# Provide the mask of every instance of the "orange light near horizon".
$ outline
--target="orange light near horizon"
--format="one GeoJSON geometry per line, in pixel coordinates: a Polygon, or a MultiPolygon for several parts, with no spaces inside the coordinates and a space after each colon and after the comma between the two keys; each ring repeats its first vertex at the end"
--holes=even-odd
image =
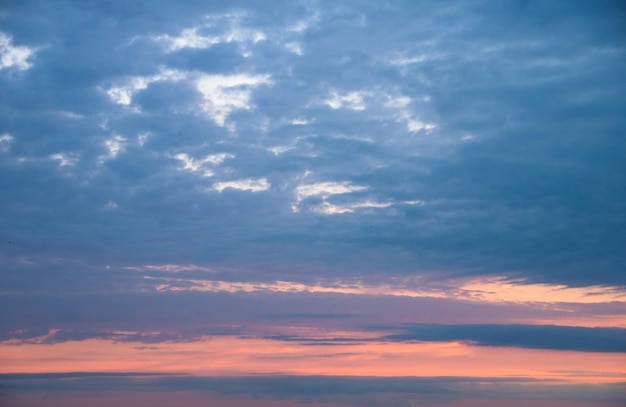
{"type": "MultiPolygon", "coordinates": [[[[343,280],[322,279],[314,283],[305,283],[293,281],[229,281],[193,278],[153,276],[146,274],[144,279],[154,282],[154,289],[163,292],[171,291],[238,292],[323,293],[414,297],[429,298],[444,298],[492,303],[510,302],[515,303],[543,303],[547,304],[562,303],[593,304],[612,302],[624,303],[624,313],[626,321],[626,291],[623,287],[609,286],[594,286],[572,287],[556,284],[543,284],[512,280],[505,277],[486,277],[467,279],[456,279],[432,283],[422,277],[390,277],[386,283],[368,283],[361,279],[343,280]]],[[[194,265],[177,265],[168,264],[127,267],[129,269],[148,273],[153,270],[166,271],[176,274],[181,271],[198,270],[214,273],[213,268],[194,265]]]]}
{"type": "Polygon", "coordinates": [[[623,288],[606,286],[569,287],[564,285],[550,284],[539,284],[510,281],[500,277],[490,278],[473,279],[464,283],[459,287],[460,295],[476,301],[495,302],[526,302],[549,303],[577,303],[590,304],[612,302],[624,302],[625,320],[626,318],[626,292],[623,288]]]}
{"type": "Polygon", "coordinates": [[[16,344],[0,343],[0,373],[34,373],[88,371],[93,372],[146,372],[181,373],[205,376],[264,374],[365,376],[422,376],[523,377],[593,383],[626,381],[626,353],[596,353],[510,348],[480,347],[458,342],[425,342],[403,343],[372,341],[326,345],[309,342],[283,341],[233,336],[206,336],[195,342],[168,342],[149,344],[94,339],[48,344],[34,343],[16,344]]]}

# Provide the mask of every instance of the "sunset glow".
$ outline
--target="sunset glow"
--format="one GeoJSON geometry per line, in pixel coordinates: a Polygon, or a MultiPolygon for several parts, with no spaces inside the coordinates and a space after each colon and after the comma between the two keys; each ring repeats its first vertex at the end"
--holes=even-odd
{"type": "Polygon", "coordinates": [[[433,376],[454,376],[460,371],[472,372],[472,377],[527,377],[570,382],[590,383],[619,382],[626,380],[626,355],[619,353],[596,353],[479,347],[457,342],[431,342],[395,343],[363,340],[355,343],[341,342],[330,345],[324,344],[289,342],[255,338],[244,338],[233,336],[208,337],[204,336],[192,342],[166,342],[147,346],[138,343],[97,340],[71,341],[54,344],[31,344],[3,343],[0,355],[3,361],[2,373],[87,372],[137,372],[187,374],[202,376],[232,376],[258,374],[356,376],[381,376],[385,377],[404,376],[428,377],[433,376]]]}

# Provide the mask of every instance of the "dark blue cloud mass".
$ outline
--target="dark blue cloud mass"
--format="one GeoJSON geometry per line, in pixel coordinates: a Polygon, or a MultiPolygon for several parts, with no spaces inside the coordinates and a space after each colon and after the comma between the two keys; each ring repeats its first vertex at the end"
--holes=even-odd
{"type": "Polygon", "coordinates": [[[405,332],[387,336],[391,340],[450,341],[469,341],[482,346],[501,346],[545,349],[608,352],[626,352],[626,329],[618,328],[596,328],[544,325],[507,325],[485,324],[463,325],[416,324],[405,327],[405,332]]]}
{"type": "Polygon", "coordinates": [[[272,279],[278,269],[286,280],[302,281],[320,276],[428,275],[433,278],[491,275],[570,285],[625,285],[626,175],[626,80],[625,13],[620,2],[407,2],[375,3],[293,2],[268,6],[250,2],[14,2],[0,5],[0,191],[0,275],[4,291],[38,290],[59,285],[139,288],[141,280],[122,271],[124,267],[148,264],[194,264],[254,271],[254,280],[272,279]]]}

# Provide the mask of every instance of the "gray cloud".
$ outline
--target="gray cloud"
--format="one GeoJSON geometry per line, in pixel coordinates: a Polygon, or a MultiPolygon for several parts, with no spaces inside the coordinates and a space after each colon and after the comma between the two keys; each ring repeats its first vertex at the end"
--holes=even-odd
{"type": "MultiPolygon", "coordinates": [[[[0,308],[10,310],[0,322],[0,340],[53,343],[98,338],[120,342],[151,343],[173,341],[193,341],[204,335],[241,335],[301,342],[347,343],[352,340],[365,341],[363,333],[381,332],[372,340],[425,341],[470,341],[482,346],[501,346],[607,352],[623,352],[624,328],[589,328],[570,326],[530,325],[540,321],[552,321],[556,324],[576,323],[580,320],[603,322],[619,319],[623,314],[623,303],[595,304],[576,304],[558,303],[551,306],[540,304],[485,303],[449,299],[315,293],[239,292],[235,293],[215,292],[86,292],[79,295],[74,288],[55,295],[37,293],[0,295],[0,308]],[[318,339],[281,330],[291,326],[307,327],[312,332],[342,331],[354,334],[318,339]]],[[[92,284],[106,284],[100,280],[92,279],[92,284]]]]}
{"type": "Polygon", "coordinates": [[[6,267],[1,271],[5,291],[54,290],[65,288],[139,289],[144,282],[122,267],[139,264],[189,263],[251,271],[255,281],[270,280],[287,271],[296,280],[330,275],[383,279],[390,275],[427,274],[431,277],[498,275],[569,285],[624,285],[624,182],[624,81],[623,10],[612,1],[580,4],[523,2],[498,5],[476,2],[435,6],[426,2],[373,5],[296,4],[270,11],[244,2],[224,5],[160,2],[90,4],[22,2],[4,6],[3,29],[15,44],[37,50],[27,71],[0,70],[0,81],[7,97],[0,100],[0,133],[12,136],[0,152],[0,209],[0,255],[6,267]],[[219,162],[206,161],[196,170],[185,169],[184,157],[199,161],[219,154],[229,157],[219,162]],[[196,43],[172,49],[173,38],[190,39],[192,29],[196,43]],[[128,105],[111,96],[111,89],[127,89],[128,105]],[[213,78],[209,97],[197,87],[202,78],[213,78]],[[248,81],[264,77],[262,86],[248,81]]]}
{"type": "Polygon", "coordinates": [[[406,326],[405,332],[387,336],[389,340],[447,341],[468,341],[483,346],[499,346],[562,350],[570,350],[592,352],[626,352],[626,329],[620,328],[597,328],[545,325],[507,325],[485,324],[463,325],[417,324],[406,326]]]}

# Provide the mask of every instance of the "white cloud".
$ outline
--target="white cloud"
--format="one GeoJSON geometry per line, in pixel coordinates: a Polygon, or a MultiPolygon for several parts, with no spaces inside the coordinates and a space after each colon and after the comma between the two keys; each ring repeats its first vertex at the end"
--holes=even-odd
{"type": "Polygon", "coordinates": [[[339,205],[328,202],[328,198],[334,195],[340,195],[363,191],[370,188],[366,186],[354,185],[348,182],[322,182],[318,183],[299,185],[296,189],[296,200],[292,205],[293,212],[299,212],[302,202],[308,198],[315,197],[319,197],[322,199],[321,203],[307,208],[313,212],[330,215],[337,214],[353,213],[357,210],[370,208],[377,209],[381,209],[400,204],[411,205],[424,205],[423,201],[417,200],[393,202],[394,201],[380,202],[369,200],[358,201],[346,204],[339,205]]]}
{"type": "Polygon", "coordinates": [[[422,130],[427,132],[436,128],[436,124],[418,119],[416,113],[410,109],[410,105],[415,101],[420,102],[429,102],[431,97],[427,96],[417,99],[413,99],[407,96],[395,93],[389,93],[374,89],[348,92],[343,94],[335,90],[331,91],[330,96],[322,102],[333,109],[345,108],[357,111],[362,111],[366,109],[365,99],[368,98],[368,103],[371,108],[376,107],[383,107],[389,109],[383,115],[388,114],[391,110],[391,115],[397,122],[406,122],[408,132],[418,132],[422,130]]]}
{"type": "Polygon", "coordinates": [[[194,48],[203,49],[208,48],[222,41],[218,36],[202,36],[197,33],[198,28],[184,29],[178,36],[163,35],[153,38],[157,41],[164,43],[166,46],[167,50],[171,52],[186,48],[194,48]]]}
{"type": "MultiPolygon", "coordinates": [[[[230,281],[206,279],[196,279],[173,277],[166,277],[145,275],[144,278],[149,282],[154,282],[156,291],[187,291],[224,292],[291,292],[378,295],[415,297],[447,298],[451,295],[439,287],[431,287],[421,282],[419,278],[412,277],[401,280],[395,279],[381,283],[368,283],[361,281],[334,279],[321,279],[308,283],[280,280],[264,282],[260,281],[230,281]]],[[[168,265],[168,269],[158,268],[153,270],[177,272],[179,268],[183,270],[197,270],[191,266],[187,266],[168,265]]],[[[149,267],[126,267],[132,270],[143,271],[149,267]]]]}
{"type": "Polygon", "coordinates": [[[55,160],[59,162],[59,166],[63,167],[66,166],[71,166],[75,165],[78,159],[77,157],[70,155],[69,155],[62,153],[59,153],[55,154],[49,155],[50,159],[55,160]]]}
{"type": "Polygon", "coordinates": [[[113,138],[105,141],[105,146],[108,148],[110,157],[116,157],[118,154],[122,149],[122,144],[125,140],[124,138],[116,134],[113,138]]]}
{"type": "Polygon", "coordinates": [[[286,152],[294,148],[295,147],[289,146],[275,146],[267,149],[272,153],[277,156],[286,152]]]}
{"type": "Polygon", "coordinates": [[[307,18],[303,20],[298,21],[291,25],[286,28],[286,31],[300,34],[303,33],[319,23],[320,19],[320,12],[316,11],[307,18]]]}
{"type": "Polygon", "coordinates": [[[324,198],[321,204],[311,207],[310,210],[314,212],[330,215],[339,214],[352,213],[360,209],[381,209],[400,204],[409,205],[415,205],[422,206],[426,204],[420,200],[403,201],[395,202],[391,201],[385,202],[379,202],[368,200],[341,205],[338,205],[330,203],[324,198]]]}
{"type": "Polygon", "coordinates": [[[125,105],[129,105],[132,101],[132,97],[134,93],[142,89],[146,89],[149,83],[145,78],[138,77],[130,79],[129,84],[123,86],[110,88],[107,93],[112,101],[118,104],[125,105]]]}
{"type": "Polygon", "coordinates": [[[425,205],[425,202],[421,200],[407,200],[399,202],[402,204],[411,205],[416,205],[421,206],[425,205]]]}
{"type": "Polygon", "coordinates": [[[302,201],[308,198],[317,196],[321,197],[323,201],[322,206],[330,205],[326,201],[327,198],[333,195],[346,194],[365,190],[369,188],[365,186],[353,185],[348,182],[323,182],[318,183],[299,185],[296,189],[296,201],[292,205],[293,212],[298,212],[302,201]]]}
{"type": "Polygon", "coordinates": [[[364,190],[369,187],[353,185],[348,182],[322,182],[320,183],[300,185],[296,188],[297,199],[300,200],[308,198],[308,197],[317,196],[327,197],[333,195],[350,193],[364,190]]]}
{"type": "Polygon", "coordinates": [[[405,56],[394,58],[388,61],[390,65],[399,66],[405,66],[423,62],[435,58],[429,55],[421,54],[422,55],[410,56],[412,57],[405,56]]]}
{"type": "Polygon", "coordinates": [[[252,108],[250,101],[252,89],[258,86],[271,83],[269,75],[257,75],[238,74],[229,76],[221,75],[204,75],[197,80],[196,85],[199,92],[203,95],[204,101],[202,107],[205,112],[214,120],[217,125],[224,127],[227,118],[230,113],[236,110],[247,110],[252,108]]]}
{"type": "Polygon", "coordinates": [[[291,124],[294,125],[306,125],[312,123],[312,121],[310,121],[304,118],[296,118],[292,120],[291,119],[291,124]]]}
{"type": "Polygon", "coordinates": [[[384,105],[385,107],[396,111],[397,119],[399,122],[406,121],[407,129],[410,132],[418,132],[422,130],[429,131],[437,127],[434,123],[432,123],[423,121],[416,118],[416,114],[408,109],[409,105],[415,100],[419,102],[429,102],[431,97],[427,96],[417,99],[412,99],[403,95],[397,95],[387,94],[383,96],[385,100],[384,105]]]}
{"type": "Polygon", "coordinates": [[[407,129],[411,132],[417,132],[422,130],[429,131],[435,128],[437,126],[436,125],[432,123],[428,123],[421,121],[417,119],[416,119],[411,118],[407,119],[407,129]]]}
{"type": "Polygon", "coordinates": [[[106,92],[111,100],[115,103],[126,106],[131,105],[135,93],[148,87],[151,83],[166,81],[176,82],[187,79],[193,79],[197,90],[202,94],[204,101],[201,105],[202,110],[208,114],[211,119],[220,126],[225,127],[228,116],[235,110],[248,110],[253,107],[250,103],[251,94],[253,89],[258,86],[271,83],[269,75],[250,75],[246,74],[224,75],[208,75],[162,68],[158,74],[150,76],[138,76],[130,78],[122,85],[110,87],[106,92]]]}
{"type": "Polygon", "coordinates": [[[387,100],[384,105],[389,108],[397,108],[395,109],[403,108],[410,104],[412,100],[408,97],[404,96],[387,96],[387,100]]]}
{"type": "Polygon", "coordinates": [[[369,201],[359,202],[347,205],[337,205],[331,204],[324,200],[321,204],[317,206],[312,208],[313,212],[328,214],[328,215],[335,214],[353,213],[356,209],[371,208],[385,208],[393,205],[393,203],[385,202],[385,203],[369,201]]]}
{"type": "Polygon", "coordinates": [[[23,46],[13,46],[12,42],[12,38],[4,33],[0,32],[0,69],[15,67],[20,70],[27,70],[33,65],[29,60],[36,50],[23,46]]]}
{"type": "Polygon", "coordinates": [[[346,108],[353,110],[365,110],[365,106],[363,98],[372,95],[370,92],[360,91],[356,91],[350,92],[343,94],[338,93],[337,91],[333,90],[329,98],[322,102],[327,105],[333,109],[346,108]]]}
{"type": "Polygon", "coordinates": [[[185,79],[188,75],[187,73],[176,70],[161,68],[158,74],[150,76],[139,76],[130,78],[124,85],[111,87],[106,92],[111,100],[115,103],[127,106],[131,104],[133,96],[136,92],[146,89],[151,83],[163,81],[179,81],[185,79]]]}
{"type": "Polygon", "coordinates": [[[302,49],[300,44],[296,42],[289,42],[284,45],[286,49],[299,56],[302,56],[304,53],[302,49]]]}
{"type": "Polygon", "coordinates": [[[180,153],[172,157],[181,161],[183,165],[181,170],[187,170],[192,172],[196,172],[203,171],[205,177],[209,177],[215,174],[212,170],[205,168],[205,164],[217,165],[221,164],[226,159],[235,157],[232,154],[222,153],[207,156],[201,159],[195,159],[184,153],[180,153]]]}
{"type": "Polygon", "coordinates": [[[0,136],[0,151],[5,152],[9,151],[11,142],[14,138],[13,136],[8,133],[5,133],[0,136]]]}
{"type": "Polygon", "coordinates": [[[231,154],[223,153],[218,153],[220,154],[209,155],[204,158],[201,162],[206,163],[217,164],[215,165],[220,164],[226,159],[235,157],[231,154]]]}
{"type": "Polygon", "coordinates": [[[143,147],[144,145],[151,136],[151,133],[147,132],[143,132],[143,133],[138,134],[137,139],[138,144],[143,147]]]}
{"type": "Polygon", "coordinates": [[[270,184],[266,178],[259,179],[244,179],[232,181],[214,183],[213,188],[214,189],[221,193],[225,188],[230,188],[247,191],[256,192],[268,190],[270,188],[270,184]]]}
{"type": "Polygon", "coordinates": [[[193,172],[201,170],[200,169],[201,165],[195,162],[195,160],[187,155],[187,154],[182,153],[177,155],[173,157],[183,162],[183,166],[182,169],[185,170],[189,170],[193,172]]]}
{"type": "Polygon", "coordinates": [[[219,16],[207,16],[208,23],[182,30],[178,35],[172,36],[167,34],[156,36],[152,36],[151,40],[163,44],[164,48],[166,52],[173,52],[185,49],[207,49],[217,44],[224,43],[249,43],[254,44],[266,40],[266,35],[261,31],[238,26],[239,15],[235,14],[227,14],[219,16]],[[219,27],[222,25],[227,25],[226,29],[219,27]],[[225,24],[220,24],[223,20],[225,24]]]}
{"type": "Polygon", "coordinates": [[[126,143],[126,139],[119,135],[114,135],[109,139],[104,141],[105,148],[108,150],[108,154],[100,156],[99,158],[100,164],[107,160],[115,158],[119,153],[123,150],[126,143]]]}

